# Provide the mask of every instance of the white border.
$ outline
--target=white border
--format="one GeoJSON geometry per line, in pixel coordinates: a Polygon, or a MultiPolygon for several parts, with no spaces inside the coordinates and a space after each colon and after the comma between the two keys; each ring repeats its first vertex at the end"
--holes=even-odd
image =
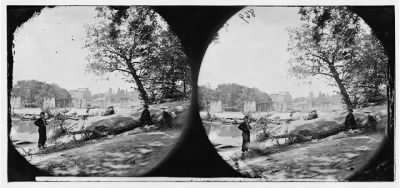
{"type": "MultiPolygon", "coordinates": [[[[354,188],[354,186],[367,187],[383,187],[387,188],[394,187],[400,187],[399,181],[400,177],[399,173],[395,172],[396,175],[394,183],[365,182],[361,183],[354,182],[350,183],[339,182],[331,183],[321,182],[317,183],[307,182],[252,182],[258,179],[230,178],[169,178],[165,177],[153,178],[100,178],[94,177],[86,178],[87,182],[82,182],[85,178],[70,177],[78,182],[18,182],[7,183],[7,96],[7,47],[6,43],[7,39],[6,16],[6,6],[9,5],[250,5],[282,6],[293,5],[359,5],[395,5],[396,53],[396,61],[398,63],[399,41],[398,36],[399,18],[399,2],[395,0],[295,0],[231,0],[227,1],[203,0],[123,0],[84,0],[1,0],[0,14],[1,26],[1,40],[0,53],[1,62],[0,66],[1,86],[0,110],[1,114],[0,119],[1,130],[0,133],[1,153],[0,157],[1,165],[0,177],[1,183],[0,187],[41,187],[74,186],[82,186],[111,187],[120,186],[125,187],[136,186],[140,187],[147,186],[187,187],[188,185],[192,187],[203,187],[207,186],[218,187],[224,186],[229,187],[258,187],[273,186],[296,188],[307,187],[349,187],[354,188]],[[128,181],[126,182],[113,182],[115,181],[128,181]],[[219,181],[230,181],[228,182],[217,182],[219,181]],[[98,181],[107,181],[105,182],[96,182],[98,181]],[[185,183],[179,182],[184,180],[185,183]],[[207,181],[215,181],[211,183],[207,181]]],[[[38,177],[39,180],[63,181],[62,178],[58,179],[42,177],[38,177]]],[[[399,163],[399,152],[396,147],[396,168],[399,163]]],[[[396,72],[398,74],[400,69],[396,62],[396,72]]],[[[399,83],[398,76],[396,76],[396,89],[399,83]]],[[[395,117],[395,125],[398,123],[397,118],[395,117]]],[[[396,128],[396,136],[400,131],[396,128]]],[[[399,141],[395,135],[397,145],[399,141]]],[[[396,112],[398,111],[397,105],[395,106],[396,112]]],[[[398,95],[397,92],[395,98],[397,99],[398,95]]]]}

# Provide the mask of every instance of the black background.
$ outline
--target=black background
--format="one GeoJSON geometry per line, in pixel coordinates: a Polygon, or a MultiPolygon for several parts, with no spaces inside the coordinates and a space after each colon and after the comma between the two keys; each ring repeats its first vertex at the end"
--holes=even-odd
{"type": "MultiPolygon", "coordinates": [[[[192,69],[193,93],[190,111],[184,133],[172,151],[159,165],[143,176],[184,177],[240,177],[241,175],[230,167],[217,153],[209,141],[203,127],[197,109],[198,109],[197,98],[197,80],[201,62],[204,54],[212,38],[219,29],[232,15],[241,10],[244,6],[152,6],[168,23],[181,40],[192,69]]],[[[351,7],[373,30],[375,34],[382,42],[389,60],[388,74],[389,76],[388,101],[389,120],[386,132],[386,139],[374,158],[369,161],[353,175],[347,179],[351,181],[394,181],[394,108],[395,103],[394,96],[394,73],[395,33],[395,25],[394,6],[364,6],[362,7],[351,7]]],[[[13,60],[12,48],[13,34],[15,30],[36,13],[40,11],[44,6],[7,6],[7,28],[8,94],[9,100],[12,84],[13,60]]],[[[36,168],[28,163],[26,159],[17,152],[8,137],[8,181],[34,181],[36,176],[47,176],[51,174],[36,168]]],[[[10,103],[8,103],[8,135],[11,129],[10,103]]],[[[111,6],[115,9],[124,9],[124,6],[111,6]]]]}

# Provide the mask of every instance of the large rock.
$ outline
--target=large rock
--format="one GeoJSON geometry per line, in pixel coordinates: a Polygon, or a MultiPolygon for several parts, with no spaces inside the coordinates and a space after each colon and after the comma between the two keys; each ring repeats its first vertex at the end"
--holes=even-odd
{"type": "Polygon", "coordinates": [[[341,132],[345,128],[343,123],[336,121],[321,120],[310,123],[308,123],[298,126],[293,130],[289,132],[289,134],[293,134],[307,136],[311,136],[313,139],[318,138],[323,138],[341,132]]]}
{"type": "Polygon", "coordinates": [[[130,130],[140,126],[140,121],[136,120],[131,117],[115,116],[113,116],[113,117],[105,119],[100,120],[92,123],[92,124],[85,128],[85,130],[101,132],[102,133],[110,135],[111,134],[117,134],[130,130]]]}
{"type": "MultiPolygon", "coordinates": [[[[311,121],[297,126],[291,131],[288,133],[294,134],[298,134],[306,136],[312,136],[312,138],[322,138],[339,133],[345,129],[344,123],[347,112],[343,111],[343,112],[333,113],[325,115],[323,118],[319,118],[315,120],[309,120],[311,121]]],[[[368,116],[366,112],[373,112],[373,116],[377,119],[376,126],[378,130],[383,130],[387,123],[387,115],[386,106],[376,106],[360,109],[356,109],[353,113],[355,117],[358,128],[367,128],[376,125],[371,125],[371,121],[368,121],[368,116]]]]}

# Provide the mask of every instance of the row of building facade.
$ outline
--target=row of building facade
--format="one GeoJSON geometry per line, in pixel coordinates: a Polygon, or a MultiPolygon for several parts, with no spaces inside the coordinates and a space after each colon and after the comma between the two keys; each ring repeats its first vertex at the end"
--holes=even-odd
{"type": "MultiPolygon", "coordinates": [[[[88,88],[80,88],[75,90],[70,90],[68,91],[71,97],[63,99],[52,97],[47,98],[43,98],[42,103],[36,105],[41,108],[82,108],[95,107],[104,108],[108,106],[114,106],[123,108],[127,108],[132,106],[136,106],[141,104],[137,92],[118,89],[115,93],[111,88],[104,94],[99,97],[93,97],[92,94],[88,88]]],[[[26,108],[28,103],[20,97],[12,97],[10,102],[12,109],[26,108]]]]}
{"type": "MultiPolygon", "coordinates": [[[[313,110],[324,111],[340,110],[344,109],[344,105],[341,102],[341,98],[339,95],[329,96],[321,95],[325,97],[325,100],[316,100],[312,92],[310,92],[309,96],[301,100],[293,101],[291,94],[288,92],[279,92],[281,93],[270,94],[272,101],[243,101],[243,113],[247,114],[257,112],[279,112],[302,111],[309,111],[313,110]]],[[[209,112],[214,113],[218,113],[226,111],[221,101],[211,101],[209,108],[209,112]]]]}

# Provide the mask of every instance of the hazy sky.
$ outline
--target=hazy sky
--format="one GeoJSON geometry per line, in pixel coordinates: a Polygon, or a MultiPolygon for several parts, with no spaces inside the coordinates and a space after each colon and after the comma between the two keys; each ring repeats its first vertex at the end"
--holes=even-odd
{"type": "Polygon", "coordinates": [[[84,25],[94,22],[95,11],[93,6],[71,6],[67,7],[46,8],[37,16],[32,18],[21,27],[15,34],[14,83],[19,80],[28,80],[33,79],[50,83],[55,83],[67,89],[88,88],[94,93],[104,92],[111,88],[129,88],[133,85],[125,83],[119,76],[113,75],[108,76],[109,80],[94,75],[90,73],[85,72],[86,58],[88,51],[83,48],[84,42],[86,35],[84,25]]]}
{"type": "Polygon", "coordinates": [[[199,85],[209,85],[213,88],[222,83],[235,83],[252,87],[256,87],[267,93],[274,93],[282,91],[289,91],[293,97],[308,96],[310,91],[317,93],[320,91],[329,93],[338,89],[327,86],[325,79],[318,78],[309,80],[297,80],[289,76],[287,71],[289,67],[287,62],[290,56],[287,51],[289,37],[286,28],[299,26],[300,21],[297,7],[248,7],[237,13],[243,13],[248,10],[254,9],[255,17],[248,18],[248,23],[244,22],[237,14],[228,20],[228,25],[223,28],[219,31],[219,39],[216,43],[212,43],[208,48],[202,63],[199,79],[199,85]]]}
{"type": "MultiPolygon", "coordinates": [[[[289,55],[287,51],[288,41],[287,27],[294,27],[300,25],[299,16],[297,12],[298,8],[280,7],[260,7],[256,8],[248,7],[238,13],[242,13],[247,10],[254,9],[256,17],[248,19],[249,23],[245,22],[236,15],[229,20],[228,25],[220,30],[218,42],[210,45],[203,60],[199,81],[199,85],[205,85],[210,83],[211,87],[215,87],[221,83],[236,83],[252,87],[256,87],[268,93],[273,93],[281,91],[288,91],[295,97],[308,95],[311,90],[316,94],[320,91],[329,92],[337,89],[327,86],[323,79],[314,79],[310,81],[297,80],[288,76],[287,72],[289,55]]],[[[83,47],[86,34],[84,28],[85,24],[93,23],[95,14],[93,6],[69,6],[43,9],[41,13],[24,24],[15,34],[14,83],[19,80],[33,79],[57,84],[67,89],[88,88],[94,93],[104,92],[111,88],[117,89],[119,87],[125,89],[134,85],[126,83],[116,73],[106,76],[109,80],[85,72],[86,58],[88,51],[83,47]]]]}

